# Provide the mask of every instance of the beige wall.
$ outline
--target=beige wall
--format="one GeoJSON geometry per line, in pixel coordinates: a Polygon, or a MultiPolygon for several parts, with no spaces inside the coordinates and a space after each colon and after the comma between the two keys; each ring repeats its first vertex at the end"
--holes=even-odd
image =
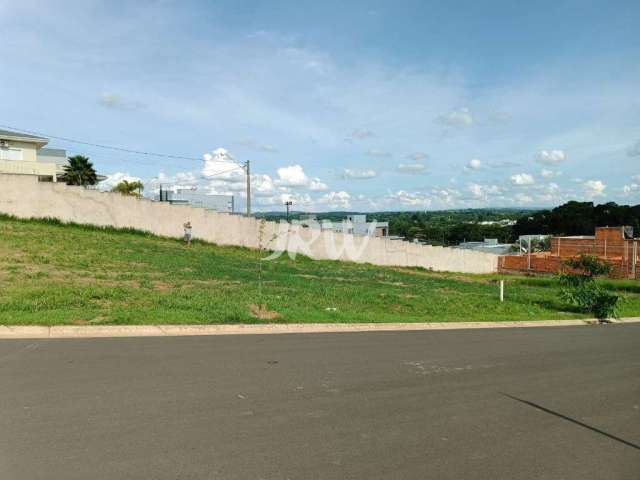
{"type": "Polygon", "coordinates": [[[109,193],[103,193],[78,187],[72,187],[59,183],[38,183],[36,177],[0,174],[0,212],[24,218],[54,217],[66,221],[104,226],[130,227],[148,231],[160,235],[179,238],[183,233],[183,223],[188,220],[192,223],[194,237],[222,245],[232,245],[257,248],[261,245],[271,249],[284,249],[301,253],[317,259],[353,259],[342,247],[351,246],[353,250],[362,252],[356,261],[388,266],[419,266],[435,270],[474,273],[489,273],[497,271],[498,256],[491,254],[466,250],[420,245],[402,241],[356,236],[304,228],[293,225],[280,225],[275,223],[183,206],[178,206],[109,193]]]}
{"type": "Polygon", "coordinates": [[[12,140],[8,140],[9,147],[21,149],[23,153],[22,161],[29,162],[37,162],[37,145],[33,143],[17,141],[12,140]]]}
{"type": "Polygon", "coordinates": [[[38,161],[37,152],[37,145],[33,143],[8,140],[9,148],[17,148],[22,150],[22,160],[0,160],[0,174],[6,173],[26,175],[47,176],[57,177],[55,176],[63,170],[54,163],[49,163],[38,161]]]}

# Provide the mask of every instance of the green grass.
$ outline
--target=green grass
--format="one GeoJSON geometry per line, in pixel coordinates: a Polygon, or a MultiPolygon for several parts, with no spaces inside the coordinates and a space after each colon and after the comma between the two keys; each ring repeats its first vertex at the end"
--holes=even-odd
{"type": "MultiPolygon", "coordinates": [[[[557,282],[552,278],[506,277],[506,302],[498,302],[497,275],[473,275],[431,272],[414,268],[386,268],[363,264],[311,260],[300,256],[294,261],[285,256],[269,262],[259,262],[264,253],[241,248],[217,246],[196,241],[189,247],[177,240],[157,237],[138,231],[64,224],[49,220],[20,220],[0,215],[0,324],[115,324],[194,323],[482,321],[561,319],[585,317],[557,299],[557,282]],[[262,263],[262,282],[258,271],[262,263]],[[256,310],[256,305],[264,305],[263,310],[256,310]]],[[[640,316],[640,282],[606,280],[603,284],[623,297],[620,312],[623,316],[640,316]]]]}

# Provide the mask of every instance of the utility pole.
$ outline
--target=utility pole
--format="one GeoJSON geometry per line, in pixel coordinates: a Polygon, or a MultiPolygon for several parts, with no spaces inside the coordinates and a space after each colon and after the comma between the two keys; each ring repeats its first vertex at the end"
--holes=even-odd
{"type": "Polygon", "coordinates": [[[251,217],[251,191],[250,162],[251,161],[247,160],[245,165],[246,177],[246,211],[247,217],[251,217]]]}
{"type": "Polygon", "coordinates": [[[287,201],[285,202],[286,210],[286,216],[287,222],[289,222],[290,210],[291,205],[292,207],[292,201],[287,201]]]}

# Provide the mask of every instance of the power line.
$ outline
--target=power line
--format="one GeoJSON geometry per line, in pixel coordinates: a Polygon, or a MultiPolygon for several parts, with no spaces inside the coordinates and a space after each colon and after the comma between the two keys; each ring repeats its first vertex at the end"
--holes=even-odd
{"type": "MultiPolygon", "coordinates": [[[[62,141],[100,148],[123,152],[133,154],[183,160],[202,162],[201,158],[192,157],[180,155],[167,154],[154,152],[143,151],[126,148],[95,143],[65,137],[57,136],[35,131],[4,125],[0,125],[1,128],[12,130],[28,134],[37,135],[46,138],[51,138],[62,141]]],[[[240,166],[242,166],[242,164],[230,156],[231,160],[220,160],[220,162],[231,163],[235,163],[240,166]]]]}

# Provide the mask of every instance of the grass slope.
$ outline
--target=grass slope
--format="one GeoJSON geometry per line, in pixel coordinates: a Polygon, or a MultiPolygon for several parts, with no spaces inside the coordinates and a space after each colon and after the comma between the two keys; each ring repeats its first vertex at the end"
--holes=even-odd
{"type": "MultiPolygon", "coordinates": [[[[558,300],[556,280],[545,278],[507,277],[506,300],[502,305],[497,299],[496,275],[444,274],[409,268],[386,268],[360,264],[313,260],[300,256],[294,261],[285,256],[275,261],[259,262],[260,252],[242,248],[224,247],[197,242],[189,247],[176,240],[157,237],[134,231],[122,231],[36,220],[26,221],[0,216],[0,324],[108,324],[305,322],[390,322],[561,319],[583,317],[558,300]]],[[[607,281],[605,285],[625,296],[620,314],[627,316],[640,315],[640,284],[632,281],[607,281]]]]}

